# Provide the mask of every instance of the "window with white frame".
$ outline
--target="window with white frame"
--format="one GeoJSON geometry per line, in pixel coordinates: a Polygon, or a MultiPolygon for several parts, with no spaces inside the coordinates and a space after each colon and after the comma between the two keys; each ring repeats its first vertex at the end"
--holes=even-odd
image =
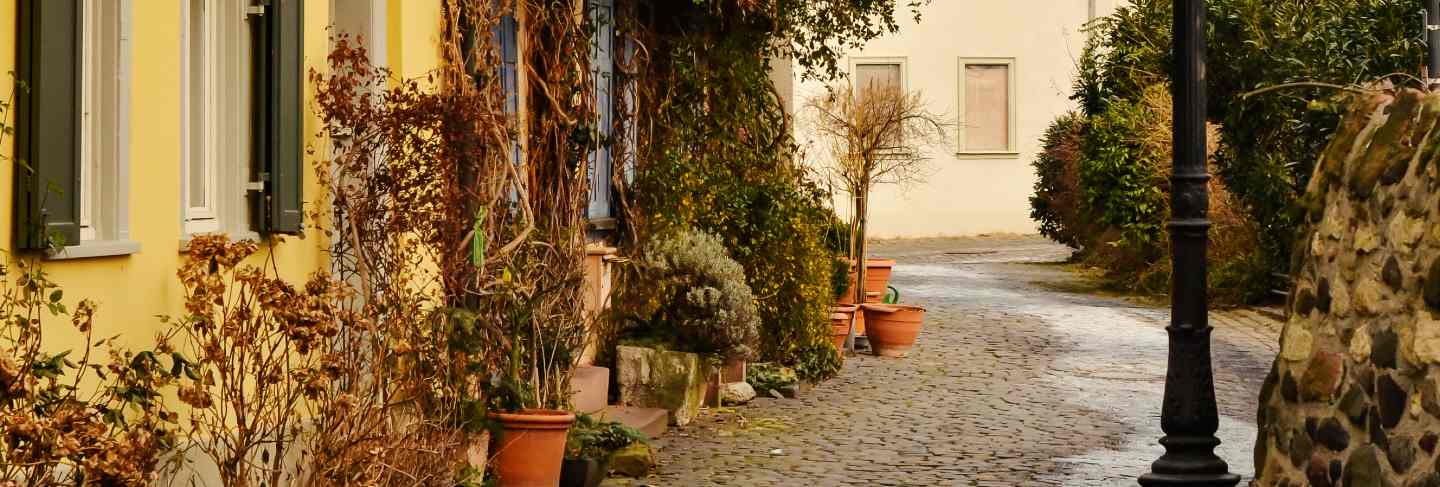
{"type": "Polygon", "coordinates": [[[128,239],[126,207],[126,180],[129,92],[129,0],[85,0],[80,4],[79,47],[79,119],[78,124],[80,189],[77,194],[80,226],[80,245],[91,245],[104,241],[112,242],[128,239]]]}
{"type": "MultiPolygon", "coordinates": [[[[854,88],[857,101],[862,101],[865,96],[878,90],[903,92],[907,90],[906,81],[906,67],[904,58],[860,58],[853,61],[854,88]]],[[[898,129],[885,134],[884,140],[885,146],[881,149],[890,150],[899,147],[902,142],[903,133],[898,129]]]]}
{"type": "Polygon", "coordinates": [[[248,2],[229,0],[185,0],[183,116],[184,152],[182,167],[182,188],[184,232],[188,235],[221,232],[235,234],[249,231],[245,192],[250,173],[251,129],[251,32],[247,20],[248,2]]]}
{"type": "Polygon", "coordinates": [[[959,150],[960,154],[993,155],[1012,155],[1017,151],[1015,132],[1016,123],[1015,58],[962,58],[959,63],[959,111],[962,117],[959,127],[959,150]]]}

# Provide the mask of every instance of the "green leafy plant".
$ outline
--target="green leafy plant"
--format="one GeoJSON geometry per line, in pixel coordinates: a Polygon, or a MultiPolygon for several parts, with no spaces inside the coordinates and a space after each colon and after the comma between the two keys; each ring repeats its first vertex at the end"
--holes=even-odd
{"type": "Polygon", "coordinates": [[[1100,243],[1124,247],[1144,261],[1152,259],[1162,232],[1167,203],[1163,189],[1164,176],[1157,170],[1163,163],[1155,153],[1148,151],[1139,143],[1141,127],[1154,122],[1153,116],[1141,106],[1117,101],[1105,112],[1091,120],[1083,138],[1083,160],[1079,167],[1080,205],[1102,227],[1114,229],[1120,234],[1117,239],[1100,243]]]}
{"type": "MultiPolygon", "coordinates": [[[[1287,270],[1301,219],[1297,202],[1318,157],[1330,140],[1348,103],[1348,95],[1323,85],[1344,85],[1382,79],[1400,83],[1415,83],[1415,73],[1424,63],[1425,52],[1418,24],[1424,3],[1412,0],[1214,0],[1209,3],[1208,115],[1218,126],[1218,148],[1212,164],[1248,220],[1254,221],[1257,238],[1252,242],[1259,257],[1242,266],[1258,273],[1242,281],[1247,301],[1260,298],[1276,284],[1271,272],[1287,270]]],[[[1090,40],[1081,59],[1073,96],[1089,118],[1142,101],[1150,86],[1167,86],[1171,63],[1172,2],[1165,0],[1132,0],[1090,27],[1090,40]]]]}
{"type": "Polygon", "coordinates": [[[650,439],[640,431],[616,422],[598,420],[587,414],[577,414],[575,423],[568,433],[566,447],[566,457],[573,459],[592,459],[604,461],[613,453],[637,443],[649,444],[650,439]]]}
{"type": "MultiPolygon", "coordinates": [[[[646,124],[622,114],[615,122],[617,140],[636,139],[636,157],[613,178],[625,210],[629,250],[637,249],[651,237],[695,228],[721,236],[732,257],[744,267],[747,281],[756,297],[760,320],[758,359],[814,363],[807,379],[816,380],[835,375],[841,364],[829,344],[828,310],[833,302],[831,254],[822,239],[833,214],[827,205],[830,195],[815,184],[800,163],[789,116],[769,77],[773,59],[793,59],[809,78],[832,80],[839,77],[844,50],[898,29],[907,5],[915,15],[926,1],[884,0],[870,2],[785,0],[777,2],[702,0],[691,2],[651,2],[643,0],[622,0],[626,8],[643,4],[654,8],[655,15],[619,25],[619,32],[646,47],[644,55],[636,56],[635,97],[627,103],[633,113],[645,113],[646,124]]],[[[621,290],[636,281],[626,274],[616,286],[621,290]]]]}
{"type": "MultiPolygon", "coordinates": [[[[800,379],[798,371],[773,363],[754,363],[748,365],[746,371],[746,380],[759,394],[766,394],[770,391],[779,392],[791,387],[798,385],[800,379]]],[[[833,346],[829,348],[831,355],[835,354],[833,346]]]]}

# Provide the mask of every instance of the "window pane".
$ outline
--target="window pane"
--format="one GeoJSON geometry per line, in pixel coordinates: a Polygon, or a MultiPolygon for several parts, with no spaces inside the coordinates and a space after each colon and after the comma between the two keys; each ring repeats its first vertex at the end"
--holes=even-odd
{"type": "Polygon", "coordinates": [[[206,58],[209,34],[207,22],[206,0],[190,0],[188,61],[189,111],[188,200],[190,208],[205,208],[209,207],[207,194],[209,175],[206,145],[207,139],[207,130],[210,126],[207,114],[208,83],[206,58]]]}
{"type": "Polygon", "coordinates": [[[857,91],[863,93],[868,89],[884,88],[897,89],[902,89],[901,69],[900,64],[860,64],[856,66],[857,91]]]}
{"type": "Polygon", "coordinates": [[[1010,95],[1009,90],[1010,69],[1008,65],[965,65],[965,91],[964,149],[972,151],[1002,151],[1010,149],[1009,118],[1010,95]]]}

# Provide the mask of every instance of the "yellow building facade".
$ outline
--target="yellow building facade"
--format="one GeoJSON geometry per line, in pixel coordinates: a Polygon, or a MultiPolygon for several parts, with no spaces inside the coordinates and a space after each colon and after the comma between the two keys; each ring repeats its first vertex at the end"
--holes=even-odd
{"type": "MultiPolygon", "coordinates": [[[[244,196],[249,132],[242,122],[249,108],[236,101],[254,93],[247,84],[236,82],[247,72],[249,23],[291,1],[299,15],[301,72],[326,72],[332,33],[345,29],[375,48],[375,60],[405,77],[420,77],[437,66],[442,0],[271,0],[259,9],[242,0],[0,0],[0,73],[24,73],[25,22],[34,22],[35,8],[73,2],[77,10],[78,52],[80,160],[85,171],[77,186],[86,211],[79,240],[46,258],[45,269],[64,290],[67,304],[86,298],[98,302],[97,336],[121,335],[121,344],[144,347],[162,327],[155,315],[180,313],[184,294],[175,273],[185,256],[185,242],[194,234],[216,232],[260,240],[266,252],[272,252],[283,277],[296,281],[327,266],[326,239],[307,221],[301,231],[275,238],[248,227],[244,196]],[[213,203],[207,223],[203,206],[207,198],[213,203]]],[[[301,75],[302,106],[292,115],[299,120],[300,151],[285,156],[299,158],[301,199],[308,206],[320,194],[312,166],[330,142],[319,134],[320,121],[312,108],[313,86],[301,75]]],[[[8,158],[17,154],[17,137],[6,137],[0,151],[8,157],[0,169],[0,249],[17,253],[24,244],[17,234],[17,163],[8,158]]],[[[13,106],[4,122],[24,138],[28,128],[13,106]]],[[[74,336],[50,342],[61,349],[80,344],[74,336]]],[[[10,98],[15,79],[5,76],[0,92],[10,98]]],[[[41,54],[40,64],[61,61],[41,54]]]]}

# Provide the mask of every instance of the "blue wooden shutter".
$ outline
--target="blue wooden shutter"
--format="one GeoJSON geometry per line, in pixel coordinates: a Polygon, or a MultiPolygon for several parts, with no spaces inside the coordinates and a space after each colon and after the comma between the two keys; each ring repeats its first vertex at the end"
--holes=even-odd
{"type": "Polygon", "coordinates": [[[252,124],[254,169],[260,193],[251,192],[251,216],[259,232],[297,234],[303,230],[303,79],[303,0],[259,0],[265,11],[258,19],[253,19],[253,75],[254,82],[252,124]]]}
{"type": "MultiPolygon", "coordinates": [[[[518,22],[513,13],[507,13],[501,17],[497,32],[501,53],[501,65],[499,71],[505,104],[505,113],[512,118],[516,117],[519,112],[518,71],[518,22]]],[[[517,134],[511,141],[512,147],[512,163],[518,165],[522,164],[521,149],[517,134]]]]}
{"type": "Polygon", "coordinates": [[[594,94],[597,112],[597,127],[596,134],[599,139],[589,158],[588,172],[591,188],[587,216],[593,220],[612,217],[611,198],[611,179],[613,156],[610,144],[613,132],[614,112],[613,90],[614,80],[614,0],[588,0],[588,8],[595,31],[592,44],[591,68],[594,81],[594,94]]]}
{"type": "Polygon", "coordinates": [[[81,5],[80,0],[20,0],[17,9],[17,76],[28,88],[16,91],[16,159],[23,164],[16,166],[15,209],[14,221],[17,248],[44,249],[52,237],[63,238],[65,244],[77,244],[80,239],[80,214],[79,107],[80,99],[79,44],[81,5]]]}

